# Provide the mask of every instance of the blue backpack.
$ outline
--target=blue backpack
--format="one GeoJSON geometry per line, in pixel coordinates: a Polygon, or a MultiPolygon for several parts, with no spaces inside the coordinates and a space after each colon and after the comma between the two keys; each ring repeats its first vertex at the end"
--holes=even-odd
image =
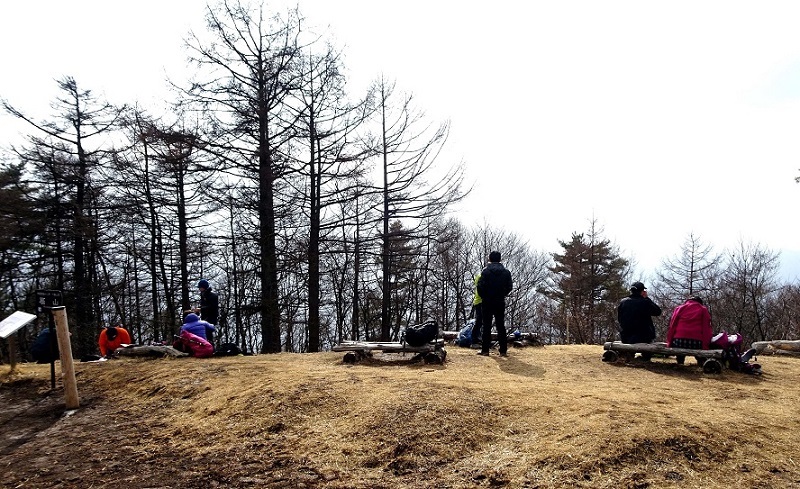
{"type": "Polygon", "coordinates": [[[457,337],[455,342],[458,346],[465,347],[470,347],[472,343],[472,331],[474,323],[474,320],[470,320],[460,331],[457,337]]]}

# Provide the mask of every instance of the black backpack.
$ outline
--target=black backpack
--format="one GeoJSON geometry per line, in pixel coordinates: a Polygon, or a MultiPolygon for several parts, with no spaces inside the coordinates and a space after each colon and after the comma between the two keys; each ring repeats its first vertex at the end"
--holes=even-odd
{"type": "Polygon", "coordinates": [[[241,350],[236,344],[232,343],[223,343],[215,350],[214,355],[217,356],[235,356],[243,353],[241,350]]]}
{"type": "Polygon", "coordinates": [[[439,329],[438,324],[434,321],[428,321],[422,324],[409,326],[405,329],[404,338],[404,342],[411,346],[419,347],[431,342],[438,337],[439,329]]]}

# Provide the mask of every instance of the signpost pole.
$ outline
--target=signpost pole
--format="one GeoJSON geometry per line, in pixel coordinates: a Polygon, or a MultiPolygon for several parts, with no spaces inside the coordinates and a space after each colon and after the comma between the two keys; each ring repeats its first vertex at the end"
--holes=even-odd
{"type": "MultiPolygon", "coordinates": [[[[52,307],[63,305],[62,291],[58,290],[37,289],[37,312],[42,313],[46,310],[50,311],[52,307]]],[[[50,339],[48,347],[50,355],[51,385],[51,390],[55,390],[55,348],[56,344],[54,316],[52,312],[48,314],[49,320],[50,339]]]]}
{"type": "Polygon", "coordinates": [[[58,306],[51,309],[55,322],[59,347],[60,357],[65,394],[65,404],[67,409],[77,409],[79,406],[79,400],[73,360],[70,341],[70,336],[66,312],[64,306],[58,306]]]}
{"type": "Polygon", "coordinates": [[[49,336],[49,346],[48,344],[49,352],[50,363],[51,379],[51,390],[55,390],[55,353],[57,344],[55,324],[54,319],[54,315],[51,313],[48,320],[49,336]]]}

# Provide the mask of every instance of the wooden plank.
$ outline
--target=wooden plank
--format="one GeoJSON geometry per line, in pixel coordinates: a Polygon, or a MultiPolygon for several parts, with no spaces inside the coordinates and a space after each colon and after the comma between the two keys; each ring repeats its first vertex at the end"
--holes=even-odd
{"type": "Polygon", "coordinates": [[[605,350],[620,351],[638,353],[636,352],[646,352],[671,356],[683,355],[684,356],[692,356],[702,358],[712,358],[719,359],[723,358],[724,350],[702,350],[678,348],[671,348],[666,346],[666,343],[644,343],[628,344],[617,341],[613,342],[607,342],[603,345],[605,350]]]}

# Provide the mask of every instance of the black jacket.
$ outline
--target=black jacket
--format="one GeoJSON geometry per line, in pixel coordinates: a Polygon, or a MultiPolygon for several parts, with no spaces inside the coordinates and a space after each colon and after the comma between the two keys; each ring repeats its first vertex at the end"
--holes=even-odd
{"type": "Polygon", "coordinates": [[[200,295],[200,308],[201,310],[200,315],[201,319],[213,325],[217,325],[218,323],[219,310],[218,301],[218,295],[209,287],[200,295]]]}
{"type": "Polygon", "coordinates": [[[511,291],[513,287],[511,273],[500,262],[491,262],[483,270],[477,284],[477,291],[484,303],[504,303],[504,299],[511,291]]]}
{"type": "Polygon", "coordinates": [[[654,303],[651,299],[643,297],[637,292],[625,298],[621,301],[617,308],[620,331],[620,335],[622,343],[651,343],[655,338],[655,328],[652,320],[652,316],[660,316],[662,312],[661,308],[654,303]]]}

